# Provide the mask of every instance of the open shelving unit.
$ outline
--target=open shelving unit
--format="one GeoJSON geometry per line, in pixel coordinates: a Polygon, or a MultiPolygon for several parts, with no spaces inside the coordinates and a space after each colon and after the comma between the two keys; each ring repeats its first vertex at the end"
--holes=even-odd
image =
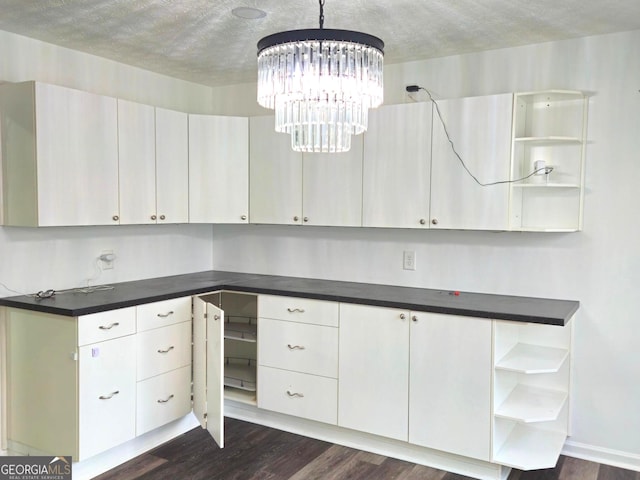
{"type": "Polygon", "coordinates": [[[224,338],[224,378],[225,398],[253,405],[257,404],[257,312],[257,296],[253,294],[248,294],[233,292],[221,292],[220,307],[225,311],[224,338]]]}
{"type": "Polygon", "coordinates": [[[588,98],[582,91],[549,90],[538,92],[516,93],[514,99],[511,169],[511,180],[523,179],[510,184],[510,230],[523,231],[554,231],[563,232],[578,231],[582,229],[582,211],[584,191],[584,171],[588,98]]]}
{"type": "Polygon", "coordinates": [[[556,464],[569,431],[570,368],[571,360],[572,320],[563,327],[557,326],[500,321],[495,323],[494,341],[493,450],[493,462],[523,470],[550,468],[556,464]]]}

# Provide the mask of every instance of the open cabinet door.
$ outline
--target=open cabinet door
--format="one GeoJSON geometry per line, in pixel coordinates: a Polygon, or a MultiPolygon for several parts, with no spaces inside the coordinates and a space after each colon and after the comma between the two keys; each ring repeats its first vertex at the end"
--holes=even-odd
{"type": "Polygon", "coordinates": [[[207,429],[220,448],[224,448],[224,426],[223,405],[224,389],[223,385],[224,353],[223,348],[224,314],[222,310],[198,297],[193,297],[193,410],[202,427],[207,429]]]}

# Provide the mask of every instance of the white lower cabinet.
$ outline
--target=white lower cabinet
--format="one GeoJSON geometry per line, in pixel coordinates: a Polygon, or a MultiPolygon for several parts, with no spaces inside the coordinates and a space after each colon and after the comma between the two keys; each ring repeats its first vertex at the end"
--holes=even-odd
{"type": "Polygon", "coordinates": [[[137,386],[136,434],[140,435],[159,427],[185,415],[191,411],[191,369],[190,365],[138,382],[137,386]]]}
{"type": "Polygon", "coordinates": [[[132,367],[135,363],[135,335],[129,335],[124,337],[85,346],[79,348],[78,376],[79,388],[78,414],[79,418],[79,459],[87,458],[134,438],[136,434],[136,392],[135,371],[132,367]]]}
{"type": "Polygon", "coordinates": [[[409,426],[409,442],[418,445],[487,461],[491,460],[491,392],[492,320],[430,313],[412,312],[410,335],[409,426]]]}
{"type": "Polygon", "coordinates": [[[258,300],[259,323],[258,336],[259,340],[258,361],[258,407],[265,409],[334,425],[337,423],[338,401],[338,304],[333,302],[296,298],[261,295],[258,300]]]}
{"type": "Polygon", "coordinates": [[[258,373],[259,396],[258,404],[260,408],[330,424],[337,424],[337,391],[338,387],[336,379],[275,368],[260,366],[258,373]]]}
{"type": "Polygon", "coordinates": [[[409,346],[409,312],[401,310],[350,304],[340,304],[338,425],[343,427],[405,441],[408,441],[409,346]]]}

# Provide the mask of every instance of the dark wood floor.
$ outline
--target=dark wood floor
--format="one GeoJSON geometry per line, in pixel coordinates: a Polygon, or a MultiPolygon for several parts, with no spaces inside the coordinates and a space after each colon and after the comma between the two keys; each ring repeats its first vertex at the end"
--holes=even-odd
{"type": "MultiPolygon", "coordinates": [[[[407,480],[463,480],[467,477],[316,440],[237,420],[225,419],[225,449],[219,449],[206,431],[198,428],[95,478],[99,480],[215,480],[310,480],[314,479],[331,480],[369,480],[384,479],[407,480]]],[[[561,457],[555,469],[524,472],[513,470],[508,480],[640,480],[640,472],[621,469],[569,457],[561,457]]]]}

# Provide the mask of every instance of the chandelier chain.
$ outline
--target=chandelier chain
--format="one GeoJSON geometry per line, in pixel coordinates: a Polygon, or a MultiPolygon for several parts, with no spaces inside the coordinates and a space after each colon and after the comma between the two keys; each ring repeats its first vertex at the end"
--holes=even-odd
{"type": "Polygon", "coordinates": [[[324,21],[324,10],[325,0],[319,0],[320,9],[319,24],[319,28],[322,29],[323,29],[324,21]]]}

